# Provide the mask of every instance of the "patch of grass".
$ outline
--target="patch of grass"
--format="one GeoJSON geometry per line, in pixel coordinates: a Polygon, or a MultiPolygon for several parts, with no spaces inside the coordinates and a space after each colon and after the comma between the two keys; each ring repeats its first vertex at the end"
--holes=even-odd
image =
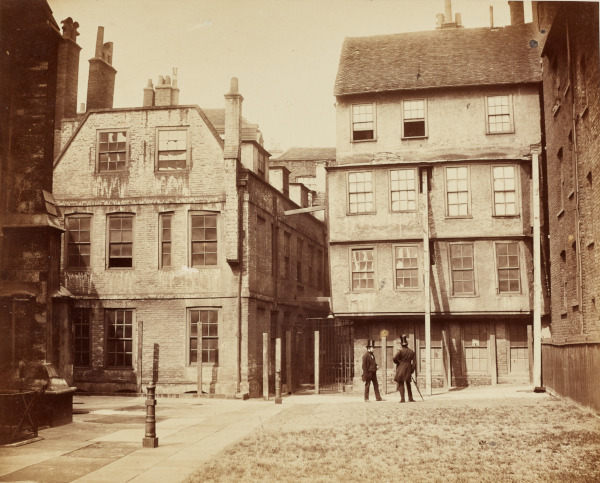
{"type": "Polygon", "coordinates": [[[415,481],[447,482],[600,481],[600,420],[557,399],[528,400],[512,399],[472,401],[429,401],[412,405],[348,403],[342,405],[322,404],[293,406],[266,422],[255,434],[228,448],[202,467],[190,481],[318,481],[341,481],[409,479],[415,481]]]}

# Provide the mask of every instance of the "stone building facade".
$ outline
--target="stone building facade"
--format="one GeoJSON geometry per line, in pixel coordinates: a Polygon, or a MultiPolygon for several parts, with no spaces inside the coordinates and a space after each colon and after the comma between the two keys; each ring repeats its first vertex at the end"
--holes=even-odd
{"type": "Polygon", "coordinates": [[[337,162],[328,168],[328,210],[333,311],[336,317],[354,321],[354,386],[360,386],[360,359],[368,339],[375,340],[381,373],[379,377],[394,391],[392,355],[399,348],[398,337],[407,333],[412,348],[416,350],[418,378],[427,388],[530,381],[533,368],[533,318],[543,319],[545,300],[540,296],[535,310],[534,270],[544,271],[540,263],[534,269],[534,225],[532,164],[537,161],[542,139],[542,118],[540,108],[540,51],[532,25],[519,21],[508,27],[468,29],[453,21],[451,12],[445,12],[436,31],[345,39],[335,86],[337,117],[337,162]],[[429,361],[425,347],[431,344],[429,361]]]}
{"type": "Polygon", "coordinates": [[[600,410],[600,390],[595,382],[600,368],[600,312],[598,308],[600,293],[600,260],[595,242],[600,232],[600,192],[596,186],[600,173],[600,95],[598,2],[534,2],[534,19],[539,30],[545,32],[543,47],[543,103],[545,116],[546,148],[545,152],[549,227],[549,261],[551,268],[551,335],[543,344],[543,376],[545,386],[584,405],[600,410]]]}
{"type": "Polygon", "coordinates": [[[54,167],[54,193],[64,219],[61,277],[64,285],[74,296],[75,363],[73,376],[78,389],[91,392],[141,391],[150,380],[156,381],[158,393],[200,392],[230,396],[263,395],[263,334],[267,333],[270,346],[270,387],[274,390],[274,338],[282,338],[284,381],[286,391],[314,377],[296,362],[307,355],[304,325],[307,318],[326,315],[327,306],[314,300],[324,293],[325,224],[307,214],[285,217],[285,210],[302,208],[269,183],[269,153],[263,148],[259,128],[242,119],[242,100],[234,78],[225,99],[225,109],[204,110],[194,105],[179,105],[176,75],[159,78],[158,84],[145,87],[143,107],[89,110],[83,117],[64,122],[61,150],[54,167]]]}

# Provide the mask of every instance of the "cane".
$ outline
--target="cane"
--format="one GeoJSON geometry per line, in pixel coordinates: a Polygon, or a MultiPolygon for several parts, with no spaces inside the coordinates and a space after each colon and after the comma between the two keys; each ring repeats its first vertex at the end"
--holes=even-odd
{"type": "Polygon", "coordinates": [[[419,389],[416,381],[414,377],[414,375],[413,377],[411,373],[411,378],[414,383],[417,390],[419,394],[423,401],[424,401],[424,399],[419,389]]]}

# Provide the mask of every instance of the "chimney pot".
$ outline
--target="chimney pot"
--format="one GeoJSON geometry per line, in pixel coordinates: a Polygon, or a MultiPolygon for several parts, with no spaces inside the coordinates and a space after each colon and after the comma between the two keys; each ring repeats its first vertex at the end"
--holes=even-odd
{"type": "Polygon", "coordinates": [[[230,83],[230,92],[231,94],[235,94],[239,92],[238,89],[238,81],[237,77],[232,77],[230,83]]]}
{"type": "Polygon", "coordinates": [[[523,1],[508,1],[510,12],[511,26],[518,25],[522,25],[525,23],[524,16],[524,5],[523,1]]]}
{"type": "Polygon", "coordinates": [[[445,0],[445,22],[447,23],[451,23],[453,19],[452,11],[452,7],[451,0],[445,0]]]}
{"type": "Polygon", "coordinates": [[[164,80],[163,76],[159,76],[158,79],[157,86],[161,86],[164,85],[164,80]]]}
{"type": "Polygon", "coordinates": [[[171,85],[171,77],[167,75],[165,78],[165,84],[170,85],[171,85]]]}
{"type": "Polygon", "coordinates": [[[442,26],[444,22],[444,14],[440,13],[439,12],[436,16],[436,28],[442,28],[442,26]]]}
{"type": "Polygon", "coordinates": [[[461,26],[462,24],[462,18],[461,13],[456,13],[455,16],[455,21],[458,26],[461,26]]]}

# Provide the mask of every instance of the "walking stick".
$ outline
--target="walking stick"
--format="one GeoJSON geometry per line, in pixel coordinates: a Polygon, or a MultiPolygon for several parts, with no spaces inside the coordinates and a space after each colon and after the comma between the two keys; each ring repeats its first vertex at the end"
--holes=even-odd
{"type": "Polygon", "coordinates": [[[411,378],[414,383],[417,390],[419,394],[423,401],[424,401],[424,399],[419,389],[416,381],[414,377],[414,375],[413,377],[411,373],[411,378]]]}

